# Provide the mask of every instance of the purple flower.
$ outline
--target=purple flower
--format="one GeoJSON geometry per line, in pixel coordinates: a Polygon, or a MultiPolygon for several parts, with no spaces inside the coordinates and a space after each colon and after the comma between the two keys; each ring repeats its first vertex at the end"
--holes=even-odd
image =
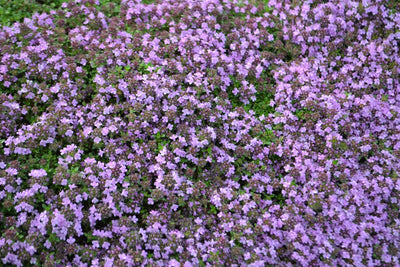
{"type": "Polygon", "coordinates": [[[29,174],[29,176],[33,177],[34,178],[39,178],[47,176],[47,172],[43,169],[38,169],[34,170],[31,170],[29,174]]]}

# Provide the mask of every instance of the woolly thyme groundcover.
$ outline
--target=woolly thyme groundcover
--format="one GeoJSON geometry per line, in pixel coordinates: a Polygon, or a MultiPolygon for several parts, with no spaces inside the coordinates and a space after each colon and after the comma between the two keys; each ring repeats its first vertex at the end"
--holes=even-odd
{"type": "Polygon", "coordinates": [[[63,4],[61,8],[48,14],[36,14],[30,19],[0,29],[0,182],[1,216],[0,258],[3,265],[30,266],[380,266],[398,266],[400,254],[399,190],[400,148],[400,9],[396,1],[365,0],[305,1],[270,0],[247,3],[228,0],[172,0],[141,3],[137,0],[123,0],[119,6],[102,6],[92,0],[79,0],[63,4]]]}

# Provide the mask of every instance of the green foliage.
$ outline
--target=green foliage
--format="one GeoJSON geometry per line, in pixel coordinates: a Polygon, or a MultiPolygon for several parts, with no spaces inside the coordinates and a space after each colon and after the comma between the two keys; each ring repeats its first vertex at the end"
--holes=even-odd
{"type": "Polygon", "coordinates": [[[229,99],[232,105],[232,107],[236,107],[243,106],[243,104],[240,100],[239,96],[234,94],[233,92],[234,88],[240,89],[239,88],[242,86],[241,83],[235,76],[231,75],[230,76],[230,80],[232,81],[232,85],[228,87],[227,91],[228,95],[228,99],[229,99]]]}
{"type": "Polygon", "coordinates": [[[311,110],[306,108],[302,108],[297,110],[296,111],[294,115],[301,120],[309,120],[309,115],[313,114],[314,112],[311,110]]]}
{"type": "Polygon", "coordinates": [[[22,22],[26,18],[31,17],[35,13],[39,13],[48,12],[51,10],[59,8],[64,1],[62,0],[11,0],[13,1],[5,0],[0,0],[0,24],[5,26],[9,26],[16,22],[22,22]]]}
{"type": "Polygon", "coordinates": [[[264,11],[267,12],[271,12],[273,9],[268,5],[269,1],[270,0],[250,0],[249,3],[255,5],[253,6],[257,6],[261,4],[264,5],[264,11]]]}
{"type": "Polygon", "coordinates": [[[267,129],[263,132],[262,132],[258,138],[264,143],[262,144],[269,145],[275,142],[276,138],[273,130],[267,129]]]}
{"type": "Polygon", "coordinates": [[[170,143],[170,141],[165,134],[163,134],[159,131],[154,135],[153,136],[154,140],[156,141],[157,147],[155,152],[158,153],[166,146],[170,143]]]}
{"type": "Polygon", "coordinates": [[[124,66],[121,66],[117,65],[113,71],[110,73],[113,74],[119,78],[122,79],[131,69],[132,68],[128,65],[123,67],[124,66]]]}
{"type": "Polygon", "coordinates": [[[49,236],[48,240],[52,243],[55,243],[60,241],[60,240],[55,233],[50,233],[49,236]]]}
{"type": "MultiPolygon", "coordinates": [[[[49,13],[51,10],[55,10],[61,7],[62,3],[69,1],[67,0],[11,0],[13,1],[5,0],[0,0],[0,24],[5,26],[9,26],[16,22],[22,22],[25,18],[29,18],[35,13],[41,13],[45,12],[49,13]]],[[[100,5],[95,7],[100,7],[100,9],[105,15],[109,17],[118,15],[120,10],[121,2],[120,0],[99,0],[100,5]]],[[[149,0],[145,0],[144,3],[150,3],[155,1],[149,0]]]]}
{"type": "Polygon", "coordinates": [[[100,0],[100,5],[101,9],[100,9],[105,15],[109,17],[118,16],[120,12],[121,2],[120,0],[100,0]]]}
{"type": "Polygon", "coordinates": [[[217,214],[218,212],[217,208],[215,208],[217,207],[211,204],[209,204],[209,212],[212,214],[217,214]]]}
{"type": "Polygon", "coordinates": [[[144,74],[149,74],[153,71],[152,70],[156,72],[162,68],[160,67],[156,67],[154,70],[154,66],[150,61],[149,63],[141,62],[139,65],[138,69],[139,73],[144,74]]]}
{"type": "Polygon", "coordinates": [[[284,196],[283,195],[281,191],[275,191],[270,195],[269,195],[265,192],[264,192],[261,194],[261,198],[264,200],[270,200],[274,202],[272,203],[279,204],[280,206],[284,206],[286,203],[286,199],[288,199],[284,196]]]}
{"type": "MultiPolygon", "coordinates": [[[[0,209],[3,215],[6,216],[14,216],[16,215],[16,211],[14,207],[14,205],[5,205],[6,201],[7,202],[13,201],[13,197],[11,193],[7,193],[6,197],[1,201],[3,201],[0,205],[0,209]]],[[[1,230],[1,226],[0,228],[1,230]]]]}
{"type": "Polygon", "coordinates": [[[274,107],[271,106],[270,103],[273,98],[273,97],[272,93],[264,91],[265,92],[260,92],[256,93],[256,100],[250,104],[243,107],[246,111],[253,110],[257,116],[261,116],[262,115],[267,116],[275,111],[274,107]]]}
{"type": "Polygon", "coordinates": [[[5,139],[0,139],[0,154],[4,154],[4,147],[5,139]]]}
{"type": "Polygon", "coordinates": [[[84,233],[84,236],[88,239],[86,240],[90,242],[97,239],[96,238],[96,237],[92,235],[94,234],[90,231],[91,232],[84,233]]]}

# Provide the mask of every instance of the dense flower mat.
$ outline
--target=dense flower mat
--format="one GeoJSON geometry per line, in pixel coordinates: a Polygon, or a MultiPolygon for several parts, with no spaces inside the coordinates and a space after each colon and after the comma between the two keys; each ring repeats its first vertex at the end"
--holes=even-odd
{"type": "Polygon", "coordinates": [[[146,1],[123,0],[120,6],[100,6],[92,0],[64,3],[61,9],[47,14],[36,14],[22,23],[0,28],[0,200],[0,252],[1,264],[24,266],[397,266],[400,256],[399,177],[400,161],[400,8],[396,2],[375,0],[295,1],[272,0],[268,1],[191,0],[146,1]]]}

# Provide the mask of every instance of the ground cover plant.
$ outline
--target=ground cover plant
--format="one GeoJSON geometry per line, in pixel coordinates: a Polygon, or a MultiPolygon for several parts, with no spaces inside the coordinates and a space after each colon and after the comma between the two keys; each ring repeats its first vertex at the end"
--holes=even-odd
{"type": "Polygon", "coordinates": [[[378,266],[399,266],[400,248],[399,194],[400,144],[400,8],[395,1],[311,1],[161,0],[151,1],[125,0],[115,3],[109,1],[77,0],[64,3],[56,10],[38,14],[0,29],[0,256],[2,264],[17,266],[378,266]]]}
{"type": "Polygon", "coordinates": [[[53,9],[59,8],[64,1],[60,0],[15,0],[11,1],[5,0],[0,0],[0,24],[9,26],[13,24],[14,22],[18,21],[22,22],[25,17],[31,17],[34,13],[49,12],[53,9]]]}

